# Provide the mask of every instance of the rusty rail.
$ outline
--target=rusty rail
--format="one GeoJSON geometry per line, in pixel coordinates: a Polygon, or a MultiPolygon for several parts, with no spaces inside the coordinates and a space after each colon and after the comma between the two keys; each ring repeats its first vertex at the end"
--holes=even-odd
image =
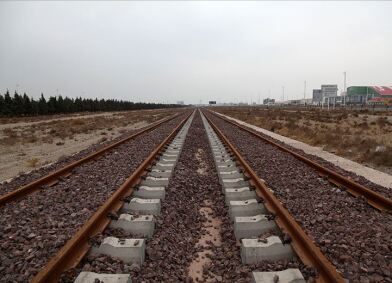
{"type": "Polygon", "coordinates": [[[0,206],[25,196],[39,189],[43,185],[57,182],[60,176],[64,176],[70,173],[72,169],[102,155],[109,150],[130,140],[148,131],[150,131],[158,127],[162,124],[176,118],[180,114],[177,114],[170,117],[164,119],[160,121],[156,122],[150,126],[141,130],[130,136],[120,140],[105,147],[97,151],[92,153],[87,156],[69,164],[41,178],[23,186],[15,190],[0,196],[0,206]]]}
{"type": "Polygon", "coordinates": [[[88,241],[89,238],[104,230],[111,220],[107,217],[109,213],[115,213],[122,207],[123,203],[122,199],[132,194],[133,190],[132,187],[137,184],[145,173],[147,169],[155,159],[162,149],[174,138],[177,133],[194,111],[185,118],[178,125],[154,150],[138,167],[132,174],[97,211],[77,232],[47,264],[33,279],[31,283],[40,283],[57,282],[62,273],[70,268],[75,267],[87,253],[90,248],[88,241]]]}
{"type": "Polygon", "coordinates": [[[278,143],[257,133],[246,127],[224,117],[219,115],[211,110],[207,110],[211,113],[217,117],[259,138],[268,143],[277,147],[283,151],[289,153],[299,160],[319,171],[321,175],[326,176],[330,182],[339,187],[347,190],[351,194],[355,196],[362,196],[366,198],[368,203],[376,209],[390,213],[392,210],[392,200],[344,176],[336,172],[321,165],[314,161],[309,159],[278,143]]]}
{"type": "Polygon", "coordinates": [[[296,253],[303,263],[316,269],[319,273],[319,277],[317,278],[317,282],[337,282],[341,283],[345,282],[342,276],[324,255],[309,236],[305,232],[290,213],[283,206],[266,185],[257,175],[234,146],[209,118],[205,115],[206,118],[214,130],[227,146],[237,159],[237,163],[243,168],[245,173],[250,179],[251,184],[255,186],[257,195],[264,200],[264,204],[268,211],[276,216],[275,221],[282,231],[290,235],[292,240],[291,244],[296,253]]]}

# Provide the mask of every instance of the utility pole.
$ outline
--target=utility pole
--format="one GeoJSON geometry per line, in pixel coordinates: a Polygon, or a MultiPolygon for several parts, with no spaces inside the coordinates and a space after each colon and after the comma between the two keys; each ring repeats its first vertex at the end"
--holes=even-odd
{"type": "Polygon", "coordinates": [[[285,97],[285,88],[286,87],[282,86],[282,101],[284,101],[285,97]]]}
{"type": "Polygon", "coordinates": [[[304,82],[304,105],[306,104],[306,100],[305,102],[306,98],[306,79],[304,82]]]}
{"type": "Polygon", "coordinates": [[[346,97],[347,93],[346,86],[346,71],[343,72],[344,78],[344,107],[346,104],[346,97]]]}

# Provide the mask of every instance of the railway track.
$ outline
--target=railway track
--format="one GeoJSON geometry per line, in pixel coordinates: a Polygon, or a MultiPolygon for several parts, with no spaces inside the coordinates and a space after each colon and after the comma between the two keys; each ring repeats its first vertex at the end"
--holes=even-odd
{"type": "MultiPolygon", "coordinates": [[[[90,217],[76,216],[81,218],[78,224],[85,222],[75,235],[76,228],[68,231],[69,240],[58,243],[57,253],[52,253],[50,261],[36,269],[32,282],[178,282],[289,282],[289,280],[325,282],[342,282],[347,279],[357,282],[391,282],[391,251],[392,219],[390,214],[380,212],[370,207],[366,200],[352,198],[310,169],[305,170],[287,153],[283,155],[252,135],[208,112],[197,112],[189,117],[178,117],[170,122],[172,126],[158,136],[144,137],[144,143],[150,144],[149,151],[133,169],[130,177],[124,179],[124,171],[108,175],[105,180],[118,179],[112,185],[113,189],[105,194],[107,200],[91,207],[90,217]],[[284,164],[283,175],[277,173],[280,164],[284,164]],[[295,177],[296,170],[302,170],[302,175],[295,177]],[[364,223],[372,224],[365,227],[364,223]]],[[[123,153],[126,160],[139,148],[135,146],[123,153]]],[[[115,168],[121,158],[117,156],[106,161],[115,168]]],[[[88,179],[92,171],[86,170],[81,176],[76,182],[88,179]]],[[[1,283],[10,271],[0,266],[1,283]]],[[[62,181],[52,187],[65,190],[62,181]]],[[[16,276],[9,281],[24,282],[16,276]]],[[[21,198],[24,209],[30,204],[21,198]]],[[[57,239],[65,230],[57,229],[57,239]]],[[[31,260],[22,258],[15,265],[31,260]]],[[[6,204],[3,209],[15,209],[6,204]]],[[[77,198],[79,191],[69,198],[77,198]]],[[[37,199],[31,205],[40,204],[37,199]]],[[[88,182],[84,186],[88,187],[93,185],[88,182]]],[[[19,221],[19,230],[24,223],[19,221]]],[[[105,184],[100,180],[99,186],[105,184]]],[[[32,237],[30,241],[39,240],[32,237]]],[[[29,231],[24,235],[31,236],[29,231]]],[[[100,190],[92,191],[99,194],[100,190]]],[[[33,198],[34,194],[25,199],[33,198]]]]}
{"type": "Polygon", "coordinates": [[[173,119],[179,115],[177,114],[170,117],[163,119],[128,136],[120,139],[93,152],[83,157],[49,173],[33,181],[26,184],[21,185],[18,189],[3,189],[0,193],[0,206],[12,201],[16,200],[29,194],[39,189],[43,186],[52,186],[58,183],[60,178],[68,177],[73,173],[71,173],[75,168],[100,157],[122,144],[135,138],[149,131],[151,131],[165,123],[173,119]]]}
{"type": "Polygon", "coordinates": [[[256,132],[246,127],[226,118],[219,116],[213,112],[209,112],[217,117],[221,118],[226,122],[231,124],[248,133],[274,146],[279,149],[292,155],[297,159],[313,168],[318,171],[320,175],[325,176],[329,181],[339,188],[345,190],[351,194],[356,197],[361,196],[365,198],[370,205],[382,211],[392,212],[392,199],[389,198],[369,188],[346,177],[341,174],[330,169],[284,146],[279,143],[256,132]]]}
{"type": "Polygon", "coordinates": [[[37,191],[13,202],[9,202],[0,207],[0,241],[1,251],[0,272],[3,276],[0,281],[11,282],[23,282],[30,281],[33,275],[38,272],[51,256],[53,256],[93,214],[115,191],[126,179],[130,172],[134,171],[165,138],[184,120],[188,112],[167,121],[159,126],[136,137],[118,146],[113,150],[97,159],[74,168],[70,176],[61,178],[59,182],[49,188],[37,191]]]}
{"type": "MultiPolygon", "coordinates": [[[[207,119],[212,128],[206,127],[210,133],[210,142],[216,157],[216,164],[218,168],[226,197],[234,223],[236,236],[241,242],[241,253],[244,263],[254,263],[262,260],[283,259],[293,257],[292,249],[301,258],[302,262],[318,271],[318,282],[344,282],[343,277],[327,259],[300,226],[269,189],[263,180],[258,177],[234,146],[224,135],[210,119],[207,119]],[[290,238],[291,245],[287,245],[283,240],[276,236],[271,236],[260,239],[259,235],[275,229],[278,225],[282,233],[286,233],[290,238]],[[269,220],[268,216],[273,216],[274,221],[269,220]],[[253,186],[254,190],[249,189],[253,186]]],[[[290,276],[297,276],[300,281],[300,271],[284,270],[290,276]]],[[[257,273],[253,273],[254,280],[268,276],[257,273]]]]}
{"type": "MultiPolygon", "coordinates": [[[[325,176],[321,177],[315,167],[310,167],[295,154],[287,150],[283,151],[275,145],[249,130],[210,112],[205,112],[206,115],[237,152],[242,160],[248,163],[255,173],[264,180],[269,189],[277,198],[331,263],[340,271],[344,278],[357,282],[390,282],[391,267],[392,220],[388,204],[391,200],[379,194],[375,193],[381,201],[376,205],[367,198],[365,193],[356,198],[351,197],[351,193],[344,187],[337,186],[336,182],[325,176]]],[[[358,184],[357,188],[362,187],[358,184]]]]}

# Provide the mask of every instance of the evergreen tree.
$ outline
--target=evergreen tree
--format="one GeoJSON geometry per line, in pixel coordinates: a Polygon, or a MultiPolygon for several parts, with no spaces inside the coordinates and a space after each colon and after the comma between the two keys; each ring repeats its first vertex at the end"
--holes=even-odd
{"type": "Polygon", "coordinates": [[[57,110],[57,101],[56,97],[54,97],[50,96],[48,101],[47,104],[48,113],[51,114],[59,113],[55,110],[57,110]]]}
{"type": "Polygon", "coordinates": [[[32,114],[30,115],[39,115],[39,102],[35,100],[32,98],[30,102],[31,104],[32,114]]]}
{"type": "Polygon", "coordinates": [[[30,99],[26,94],[25,92],[22,99],[23,101],[23,110],[25,111],[23,111],[25,115],[33,115],[33,110],[32,105],[30,99]]]}
{"type": "Polygon", "coordinates": [[[99,111],[121,111],[141,109],[150,109],[174,107],[178,107],[178,105],[169,105],[149,103],[133,102],[114,99],[110,99],[106,100],[102,99],[98,100],[97,98],[93,99],[80,97],[73,99],[67,97],[63,98],[61,95],[58,97],[50,97],[47,101],[42,93],[38,101],[29,98],[26,94],[20,95],[16,92],[12,98],[7,90],[3,97],[0,93],[0,116],[11,116],[34,115],[41,115],[63,113],[70,113],[88,111],[96,112],[99,111]]]}
{"type": "Polygon", "coordinates": [[[12,111],[12,99],[10,95],[8,89],[4,96],[4,108],[3,112],[5,116],[11,116],[13,114],[12,111]]]}
{"type": "Polygon", "coordinates": [[[48,114],[48,108],[46,100],[43,95],[43,93],[41,93],[41,96],[38,102],[38,111],[39,115],[44,115],[48,114]]]}
{"type": "Polygon", "coordinates": [[[11,107],[12,114],[17,115],[15,116],[20,116],[24,114],[23,100],[21,96],[15,91],[14,96],[12,102],[12,109],[11,107]]]}
{"type": "Polygon", "coordinates": [[[64,100],[61,95],[58,97],[57,104],[56,113],[66,113],[64,106],[65,106],[64,101],[64,100]]]}
{"type": "Polygon", "coordinates": [[[0,116],[5,115],[5,113],[3,113],[3,112],[5,108],[5,103],[4,98],[2,94],[0,94],[0,116]]]}

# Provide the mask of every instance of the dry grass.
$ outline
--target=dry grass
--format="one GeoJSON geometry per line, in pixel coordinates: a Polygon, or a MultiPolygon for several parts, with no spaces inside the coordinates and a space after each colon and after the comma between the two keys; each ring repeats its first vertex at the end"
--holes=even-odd
{"type": "Polygon", "coordinates": [[[27,168],[28,167],[34,168],[37,167],[39,164],[39,159],[37,158],[32,158],[26,161],[27,168]]]}
{"type": "Polygon", "coordinates": [[[312,145],[321,147],[328,151],[355,161],[368,164],[376,168],[392,167],[392,124],[388,118],[391,113],[378,113],[374,116],[372,112],[366,111],[359,112],[357,111],[338,110],[334,111],[322,111],[318,109],[303,110],[295,109],[267,109],[259,107],[222,107],[216,109],[217,111],[255,125],[277,133],[312,145]]]}
{"type": "MultiPolygon", "coordinates": [[[[0,130],[0,145],[9,146],[17,144],[47,143],[50,144],[55,143],[59,145],[64,144],[65,141],[74,139],[78,134],[87,134],[96,133],[105,136],[108,132],[112,132],[114,128],[127,127],[139,122],[145,122],[150,123],[158,120],[173,114],[178,110],[172,109],[161,109],[159,110],[148,110],[123,112],[105,116],[101,116],[87,117],[89,116],[77,117],[66,120],[49,120],[51,121],[39,120],[42,122],[19,126],[9,127],[0,130]]],[[[127,132],[124,128],[121,133],[127,132]]]]}

